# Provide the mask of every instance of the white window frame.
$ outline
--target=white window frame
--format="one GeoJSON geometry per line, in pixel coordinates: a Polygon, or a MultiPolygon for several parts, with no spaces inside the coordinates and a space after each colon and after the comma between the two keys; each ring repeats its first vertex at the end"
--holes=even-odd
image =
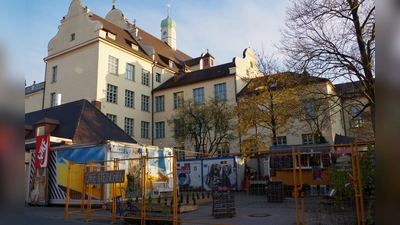
{"type": "Polygon", "coordinates": [[[155,99],[155,111],[158,112],[165,111],[165,99],[164,95],[160,95],[162,96],[156,96],[155,99]]]}
{"type": "Polygon", "coordinates": [[[183,106],[184,98],[184,92],[175,92],[177,93],[173,93],[174,105],[174,109],[181,108],[183,106]]]}
{"type": "Polygon", "coordinates": [[[218,144],[217,147],[217,152],[218,156],[220,156],[225,155],[230,153],[230,146],[228,142],[222,142],[218,144]]]}
{"type": "Polygon", "coordinates": [[[53,66],[52,69],[52,82],[56,82],[57,80],[58,70],[58,66],[53,66]]]}
{"type": "Polygon", "coordinates": [[[149,122],[143,121],[141,121],[141,138],[149,138],[149,122]]]}
{"type": "Polygon", "coordinates": [[[303,116],[305,120],[312,120],[317,118],[317,114],[315,106],[315,103],[312,101],[305,101],[303,104],[303,116]]]}
{"type": "Polygon", "coordinates": [[[118,60],[119,62],[118,58],[114,57],[109,55],[108,60],[108,72],[112,74],[118,75],[118,60]]]}
{"type": "Polygon", "coordinates": [[[134,108],[134,101],[135,93],[133,91],[126,89],[125,90],[125,106],[127,107],[134,108]]]}
{"type": "Polygon", "coordinates": [[[117,123],[117,115],[112,114],[108,114],[108,112],[106,115],[112,122],[117,123]]]}
{"type": "Polygon", "coordinates": [[[363,118],[361,113],[359,114],[360,110],[361,112],[361,107],[358,105],[352,104],[354,105],[350,105],[350,118],[349,122],[350,128],[358,128],[363,126],[363,118]],[[356,115],[358,114],[358,116],[357,117],[353,117],[356,116],[356,115]]]}
{"type": "Polygon", "coordinates": [[[126,66],[126,79],[133,81],[135,81],[135,65],[127,63],[126,66]]]}
{"type": "Polygon", "coordinates": [[[109,102],[113,103],[117,103],[118,91],[118,87],[114,85],[108,84],[107,85],[107,97],[106,101],[109,102]]]}
{"type": "MultiPolygon", "coordinates": [[[[311,169],[316,166],[322,168],[323,168],[322,155],[322,153],[320,152],[316,152],[310,153],[312,152],[308,152],[306,153],[302,153],[300,154],[301,160],[302,166],[301,164],[302,169],[311,169]],[[319,164],[317,165],[314,164],[316,163],[312,163],[312,158],[317,158],[315,157],[319,157],[319,164]],[[315,165],[312,165],[313,164],[315,165]]],[[[298,154],[295,155],[295,160],[294,164],[297,169],[299,168],[298,163],[298,154]]]]}
{"type": "Polygon", "coordinates": [[[144,111],[149,112],[149,105],[150,97],[145,95],[141,95],[141,110],[144,111]]]}
{"type": "Polygon", "coordinates": [[[199,88],[193,89],[193,99],[195,104],[204,104],[204,87],[199,88]]]}
{"type": "Polygon", "coordinates": [[[134,119],[132,118],[125,117],[124,120],[124,130],[128,135],[133,136],[134,136],[134,119]]]}
{"type": "Polygon", "coordinates": [[[227,94],[226,83],[221,83],[219,84],[215,84],[214,87],[215,99],[218,101],[222,100],[226,100],[227,98],[227,94]]]}
{"type": "Polygon", "coordinates": [[[150,72],[146,70],[142,69],[142,73],[141,84],[148,86],[150,86],[150,72]]]}
{"type": "Polygon", "coordinates": [[[161,82],[161,74],[160,73],[156,73],[156,78],[155,76],[156,82],[161,82]]]}
{"type": "Polygon", "coordinates": [[[314,138],[312,134],[313,133],[310,133],[306,134],[302,134],[302,144],[305,145],[314,144],[314,138]]]}
{"type": "Polygon", "coordinates": [[[276,138],[276,142],[277,146],[286,146],[287,144],[287,136],[277,136],[276,138]]]}
{"type": "Polygon", "coordinates": [[[52,107],[56,105],[56,92],[54,92],[50,94],[50,107],[52,107]]]}
{"type": "Polygon", "coordinates": [[[159,122],[157,122],[155,123],[156,131],[156,137],[154,138],[164,138],[165,136],[165,122],[163,121],[159,122]]]}

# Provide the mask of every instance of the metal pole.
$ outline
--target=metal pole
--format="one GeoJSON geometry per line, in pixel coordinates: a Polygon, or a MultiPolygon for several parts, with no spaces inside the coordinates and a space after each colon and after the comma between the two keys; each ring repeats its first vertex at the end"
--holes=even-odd
{"type": "MultiPolygon", "coordinates": [[[[300,186],[301,191],[303,188],[302,172],[301,163],[301,158],[300,151],[301,153],[300,148],[301,148],[299,145],[298,150],[298,158],[299,170],[300,186]]],[[[305,198],[301,197],[302,211],[302,224],[305,225],[304,204],[304,199],[305,198]]]]}
{"type": "Polygon", "coordinates": [[[175,154],[172,159],[173,159],[173,181],[174,183],[173,188],[174,186],[173,195],[173,224],[176,225],[178,224],[177,207],[178,207],[177,200],[178,190],[177,192],[178,187],[176,187],[177,183],[177,158],[175,154]]]}
{"type": "Polygon", "coordinates": [[[142,159],[142,206],[141,221],[141,225],[146,225],[146,166],[147,156],[143,156],[142,159]]]}
{"type": "MultiPolygon", "coordinates": [[[[356,209],[357,219],[357,224],[360,225],[360,215],[359,200],[359,196],[357,188],[357,183],[355,183],[353,184],[355,196],[356,209]]],[[[355,161],[356,154],[355,154],[353,145],[351,143],[351,152],[352,170],[353,178],[352,182],[354,182],[356,178],[356,169],[357,169],[355,161]]]]}
{"type": "MultiPolygon", "coordinates": [[[[90,222],[91,205],[92,195],[92,184],[88,184],[88,195],[87,210],[86,221],[89,222],[90,222]]],[[[94,162],[92,159],[90,162],[89,171],[92,172],[93,170],[93,166],[94,162]]],[[[83,192],[82,194],[84,197],[85,193],[85,192],[83,192]]],[[[84,169],[85,171],[85,168],[84,169]]]]}
{"type": "Polygon", "coordinates": [[[363,203],[362,186],[362,182],[361,178],[362,174],[360,168],[360,164],[358,148],[357,141],[355,142],[356,160],[357,171],[358,187],[359,198],[361,209],[360,207],[361,213],[361,221],[363,225],[365,225],[364,205],[363,203]]]}
{"type": "Polygon", "coordinates": [[[293,169],[294,185],[294,190],[293,190],[295,194],[295,198],[296,210],[296,224],[299,225],[299,213],[298,202],[297,185],[297,181],[296,170],[295,161],[296,163],[295,156],[294,148],[292,145],[292,155],[293,169]]]}
{"type": "Polygon", "coordinates": [[[65,210],[64,215],[64,220],[67,220],[68,218],[68,211],[69,205],[70,193],[71,177],[71,162],[69,162],[68,165],[67,183],[66,196],[65,210]]]}

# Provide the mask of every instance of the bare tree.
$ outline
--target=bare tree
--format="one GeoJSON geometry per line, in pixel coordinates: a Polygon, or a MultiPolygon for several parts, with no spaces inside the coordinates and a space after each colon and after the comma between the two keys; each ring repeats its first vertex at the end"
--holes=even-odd
{"type": "Polygon", "coordinates": [[[281,29],[282,37],[281,43],[276,46],[287,58],[287,66],[298,71],[306,71],[315,76],[324,77],[329,79],[333,82],[352,82],[368,101],[363,107],[363,111],[370,107],[372,125],[375,133],[375,14],[375,6],[373,0],[291,0],[292,4],[287,8],[285,28],[281,29]]]}
{"type": "Polygon", "coordinates": [[[180,146],[184,143],[193,143],[196,152],[200,153],[199,156],[206,154],[213,155],[218,150],[223,150],[229,147],[229,142],[235,138],[235,125],[234,120],[236,116],[234,112],[233,107],[227,100],[217,100],[212,98],[202,104],[196,103],[191,99],[185,100],[182,107],[176,110],[175,112],[167,121],[174,133],[175,142],[180,146]]]}

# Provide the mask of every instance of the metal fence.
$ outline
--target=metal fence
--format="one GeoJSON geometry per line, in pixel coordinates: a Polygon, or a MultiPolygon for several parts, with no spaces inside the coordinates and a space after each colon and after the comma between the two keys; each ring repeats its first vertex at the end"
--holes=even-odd
{"type": "Polygon", "coordinates": [[[128,159],[115,159],[108,161],[81,163],[69,162],[65,220],[69,215],[84,216],[88,222],[94,217],[108,217],[113,224],[122,221],[131,224],[368,224],[373,221],[374,185],[374,142],[358,142],[348,145],[296,146],[242,154],[227,154],[216,156],[186,157],[178,156],[152,157],[144,156],[140,158],[128,159]]]}

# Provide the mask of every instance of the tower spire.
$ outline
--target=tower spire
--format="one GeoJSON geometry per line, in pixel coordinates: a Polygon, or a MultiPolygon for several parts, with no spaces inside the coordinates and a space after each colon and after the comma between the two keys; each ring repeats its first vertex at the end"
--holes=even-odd
{"type": "Polygon", "coordinates": [[[171,8],[170,4],[167,4],[168,8],[167,11],[167,15],[169,18],[170,10],[170,6],[171,8]]]}

